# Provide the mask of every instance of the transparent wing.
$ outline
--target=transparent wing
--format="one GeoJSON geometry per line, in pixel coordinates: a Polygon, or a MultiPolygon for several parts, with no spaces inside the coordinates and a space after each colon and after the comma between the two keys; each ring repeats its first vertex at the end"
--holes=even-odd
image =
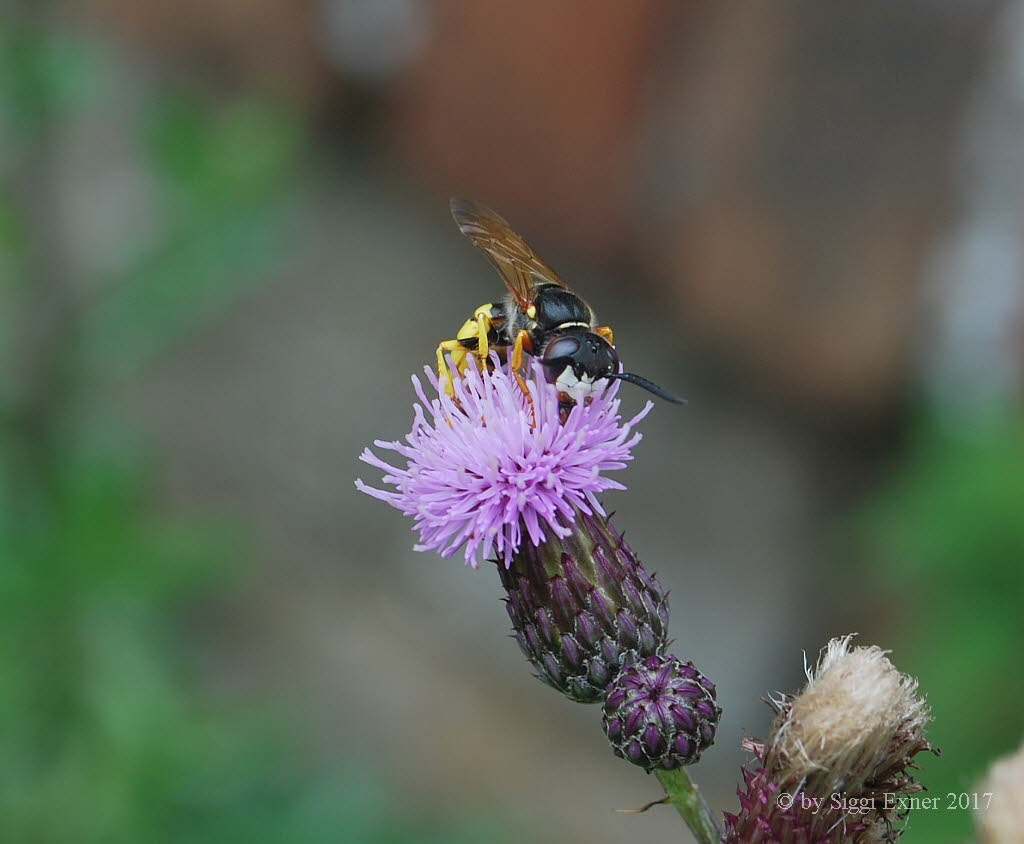
{"type": "Polygon", "coordinates": [[[538,284],[545,282],[563,287],[567,287],[555,271],[540,258],[521,236],[517,234],[501,216],[487,207],[471,200],[456,197],[450,200],[451,212],[462,233],[487,254],[521,309],[525,310],[535,299],[535,292],[538,284]]]}

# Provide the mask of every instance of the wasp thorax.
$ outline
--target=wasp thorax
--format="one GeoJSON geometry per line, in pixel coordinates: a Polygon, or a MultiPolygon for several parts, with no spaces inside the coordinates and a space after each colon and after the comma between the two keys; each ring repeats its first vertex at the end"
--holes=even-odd
{"type": "Polygon", "coordinates": [[[589,305],[573,292],[562,286],[548,283],[538,286],[535,293],[536,327],[542,332],[553,332],[566,325],[585,327],[592,325],[593,312],[589,305]]]}

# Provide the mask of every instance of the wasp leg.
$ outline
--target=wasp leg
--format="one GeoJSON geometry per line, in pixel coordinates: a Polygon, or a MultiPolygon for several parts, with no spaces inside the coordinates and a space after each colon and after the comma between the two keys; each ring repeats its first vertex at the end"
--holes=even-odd
{"type": "Polygon", "coordinates": [[[523,367],[524,361],[524,352],[532,353],[533,347],[529,333],[525,328],[518,332],[513,345],[513,349],[511,361],[512,367],[517,373],[523,367]]]}
{"type": "Polygon", "coordinates": [[[614,346],[613,330],[608,326],[599,326],[594,329],[594,333],[606,340],[610,345],[614,346]]]}
{"type": "MultiPolygon", "coordinates": [[[[453,376],[445,356],[448,353],[453,353],[459,351],[465,352],[465,347],[461,341],[456,339],[442,341],[438,346],[436,352],[437,368],[439,379],[444,385],[445,393],[450,397],[454,397],[453,376]]],[[[455,367],[458,368],[457,362],[455,367]]]]}
{"type": "Polygon", "coordinates": [[[456,334],[456,338],[462,345],[462,354],[453,355],[453,361],[459,373],[464,372],[466,359],[469,353],[474,354],[482,365],[486,363],[492,346],[498,343],[500,337],[497,327],[504,319],[501,314],[496,313],[496,305],[489,303],[476,308],[471,318],[466,321],[456,334]]]}
{"type": "Polygon", "coordinates": [[[473,316],[465,322],[458,332],[455,339],[443,341],[437,348],[437,366],[439,378],[445,385],[445,391],[448,396],[454,396],[453,380],[455,373],[462,374],[465,370],[469,355],[475,355],[479,360],[481,366],[486,366],[491,346],[497,336],[495,329],[501,319],[494,316],[495,304],[485,304],[475,309],[473,316]]]}
{"type": "Polygon", "coordinates": [[[491,316],[491,311],[492,305],[485,305],[477,309],[474,314],[477,330],[477,348],[476,353],[482,364],[487,360],[489,353],[489,347],[488,336],[493,326],[493,322],[491,316]]]}
{"type": "Polygon", "coordinates": [[[526,383],[520,372],[524,363],[524,351],[532,352],[533,348],[528,330],[523,329],[518,332],[514,341],[511,359],[511,370],[518,384],[529,404],[534,427],[536,423],[536,417],[533,405],[533,400],[526,383]]]}

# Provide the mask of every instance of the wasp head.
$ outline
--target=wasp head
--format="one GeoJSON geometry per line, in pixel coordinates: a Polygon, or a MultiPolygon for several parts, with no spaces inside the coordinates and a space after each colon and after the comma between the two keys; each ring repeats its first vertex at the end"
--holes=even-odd
{"type": "Polygon", "coordinates": [[[682,403],[682,400],[647,379],[631,373],[620,372],[619,358],[615,350],[604,338],[591,332],[574,331],[560,334],[550,339],[544,348],[541,359],[548,382],[556,385],[568,404],[583,402],[596,390],[598,382],[603,379],[617,379],[629,382],[673,403],[682,403]]]}

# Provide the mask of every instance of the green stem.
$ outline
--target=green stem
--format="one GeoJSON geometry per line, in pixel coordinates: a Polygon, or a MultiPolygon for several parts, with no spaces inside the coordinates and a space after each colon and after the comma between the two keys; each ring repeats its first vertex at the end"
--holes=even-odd
{"type": "Polygon", "coordinates": [[[675,807],[700,844],[720,844],[723,839],[723,833],[719,828],[710,809],[700,792],[683,767],[672,770],[657,770],[656,774],[664,789],[670,803],[675,807]]]}

